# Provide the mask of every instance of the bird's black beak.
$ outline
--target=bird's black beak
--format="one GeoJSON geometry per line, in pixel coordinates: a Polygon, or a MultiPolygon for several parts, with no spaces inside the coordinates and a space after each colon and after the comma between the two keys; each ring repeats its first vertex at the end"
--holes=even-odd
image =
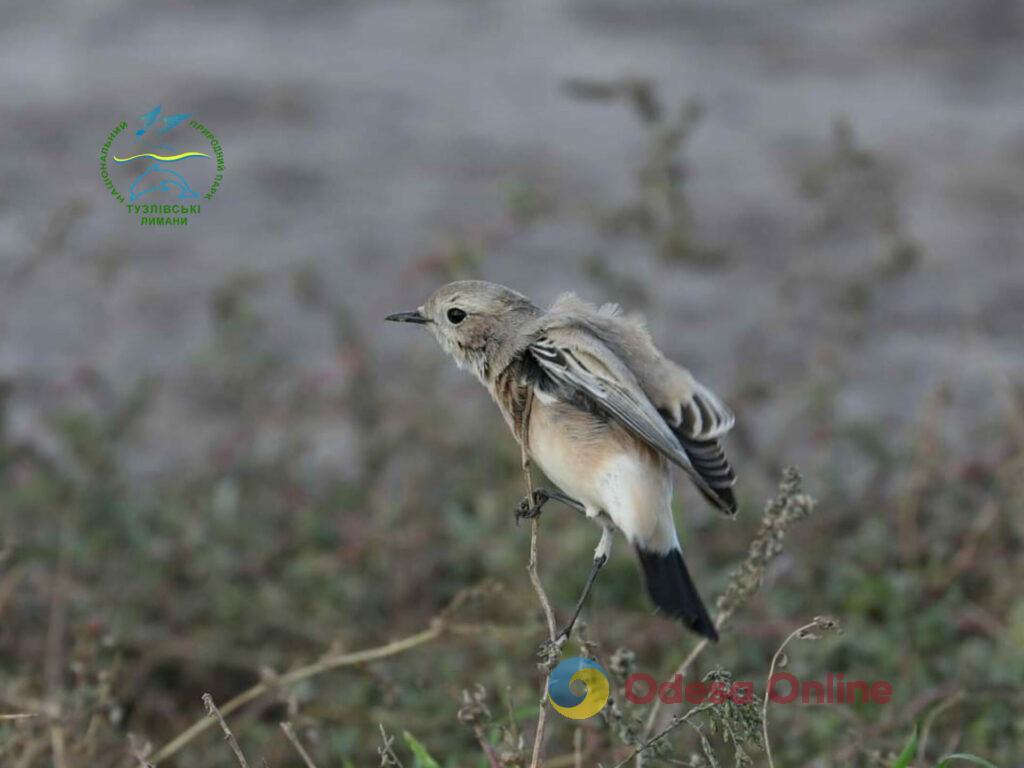
{"type": "Polygon", "coordinates": [[[424,316],[418,311],[411,312],[405,312],[388,315],[385,319],[388,321],[421,324],[426,324],[430,322],[429,319],[424,316]]]}

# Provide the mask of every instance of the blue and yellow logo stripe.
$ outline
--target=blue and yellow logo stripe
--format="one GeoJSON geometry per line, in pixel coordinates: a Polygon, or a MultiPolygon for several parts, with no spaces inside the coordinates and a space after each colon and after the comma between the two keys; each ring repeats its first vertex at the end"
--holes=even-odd
{"type": "Polygon", "coordinates": [[[560,662],[550,674],[548,682],[548,692],[553,708],[565,717],[578,720],[589,718],[600,712],[606,705],[610,694],[610,690],[607,673],[596,661],[579,657],[570,657],[560,662]],[[585,693],[581,694],[573,692],[572,683],[581,683],[585,688],[585,693]]]}
{"type": "Polygon", "coordinates": [[[174,155],[160,155],[152,153],[143,153],[123,158],[113,156],[112,159],[117,163],[125,163],[135,159],[146,157],[165,162],[173,162],[192,157],[210,157],[208,154],[195,151],[189,151],[174,155]]]}

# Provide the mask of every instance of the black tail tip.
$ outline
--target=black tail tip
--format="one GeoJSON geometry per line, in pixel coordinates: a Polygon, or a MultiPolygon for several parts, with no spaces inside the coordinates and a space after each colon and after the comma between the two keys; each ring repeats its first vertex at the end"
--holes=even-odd
{"type": "Polygon", "coordinates": [[[678,619],[693,632],[713,642],[718,642],[717,630],[705,607],[687,570],[680,551],[676,549],[662,554],[647,551],[637,548],[649,595],[659,610],[670,617],[678,619]]]}
{"type": "Polygon", "coordinates": [[[714,643],[719,642],[719,636],[713,621],[705,613],[701,619],[692,623],[683,618],[683,620],[687,627],[697,634],[705,638],[714,643]]]}

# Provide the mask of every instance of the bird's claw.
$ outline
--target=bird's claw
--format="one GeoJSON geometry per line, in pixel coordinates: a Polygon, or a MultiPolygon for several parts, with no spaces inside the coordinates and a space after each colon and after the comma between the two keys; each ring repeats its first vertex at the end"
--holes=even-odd
{"type": "Polygon", "coordinates": [[[517,506],[515,512],[515,523],[518,528],[521,519],[533,519],[539,516],[545,503],[550,499],[549,495],[542,489],[538,489],[533,492],[532,500],[530,496],[524,497],[517,506]]]}
{"type": "Polygon", "coordinates": [[[557,664],[561,656],[562,651],[568,640],[568,635],[562,633],[553,641],[549,639],[542,642],[540,646],[537,654],[540,659],[540,666],[550,672],[557,664]]]}

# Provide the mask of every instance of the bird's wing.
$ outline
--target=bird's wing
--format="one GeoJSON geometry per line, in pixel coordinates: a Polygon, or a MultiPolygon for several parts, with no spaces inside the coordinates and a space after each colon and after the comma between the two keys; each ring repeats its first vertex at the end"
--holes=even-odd
{"type": "Polygon", "coordinates": [[[715,506],[730,513],[735,512],[737,505],[732,489],[735,484],[735,474],[719,441],[734,425],[735,419],[732,413],[713,391],[699,382],[684,368],[665,357],[654,344],[642,320],[635,316],[623,315],[614,304],[597,308],[567,293],[554,303],[547,323],[562,327],[579,328],[605,345],[615,358],[627,367],[641,389],[678,441],[697,473],[714,492],[710,499],[715,506]]]}
{"type": "Polygon", "coordinates": [[[628,368],[653,406],[660,412],[673,431],[691,439],[706,440],[721,437],[733,427],[735,420],[731,411],[710,389],[694,379],[690,372],[665,357],[654,344],[642,320],[635,316],[622,314],[616,305],[608,305],[598,308],[570,294],[564,294],[555,302],[545,320],[545,325],[592,336],[605,345],[615,358],[628,368]]]}
{"type": "Polygon", "coordinates": [[[548,389],[561,399],[594,408],[612,418],[636,437],[682,468],[705,496],[725,512],[732,511],[695,467],[682,443],[647,395],[628,366],[599,338],[585,328],[563,327],[550,329],[528,346],[527,351],[537,363],[552,386],[548,389]]]}

